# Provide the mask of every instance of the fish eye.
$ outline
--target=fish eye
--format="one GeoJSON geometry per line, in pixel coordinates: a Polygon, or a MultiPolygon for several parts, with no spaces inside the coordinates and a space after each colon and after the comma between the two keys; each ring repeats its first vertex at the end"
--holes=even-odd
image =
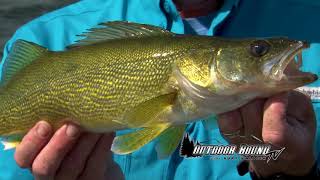
{"type": "Polygon", "coordinates": [[[258,40],[253,42],[250,44],[250,52],[253,56],[258,57],[260,57],[264,55],[268,52],[270,48],[270,44],[266,41],[262,40],[258,40]]]}

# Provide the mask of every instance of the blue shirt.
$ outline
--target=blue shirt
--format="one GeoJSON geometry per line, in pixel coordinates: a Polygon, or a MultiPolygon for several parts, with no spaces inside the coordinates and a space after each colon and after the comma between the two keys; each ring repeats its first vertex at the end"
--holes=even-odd
{"type": "MultiPolygon", "coordinates": [[[[185,27],[180,16],[171,0],[154,0],[150,1],[128,0],[84,0],[45,15],[32,21],[18,29],[13,37],[5,46],[4,55],[1,67],[14,42],[18,39],[23,39],[34,42],[55,51],[63,50],[65,46],[73,43],[78,38],[75,36],[102,22],[123,20],[155,25],[169,30],[176,33],[185,33],[185,27]]],[[[270,0],[266,1],[248,0],[226,0],[222,8],[212,16],[210,23],[204,23],[209,27],[208,35],[231,37],[251,37],[284,36],[295,39],[306,40],[312,42],[311,48],[303,53],[304,60],[302,69],[319,75],[320,69],[319,61],[320,55],[320,25],[317,21],[320,17],[320,1],[308,0],[270,0]]],[[[158,160],[154,146],[156,145],[152,142],[135,152],[125,156],[115,155],[114,159],[121,167],[127,179],[198,179],[251,179],[248,175],[241,177],[237,174],[236,167],[238,161],[226,160],[212,160],[204,158],[188,159],[180,157],[177,150],[168,159],[158,160]]],[[[29,171],[20,169],[16,164],[13,158],[14,150],[0,152],[0,179],[33,179],[29,171]]],[[[189,125],[187,130],[193,139],[213,144],[221,142],[226,143],[220,134],[216,124],[213,129],[209,131],[204,128],[202,122],[198,121],[189,125]]],[[[320,100],[314,97],[313,103],[318,123],[320,115],[320,100]]],[[[319,124],[317,130],[317,152],[319,152],[319,124]]],[[[318,81],[308,86],[319,87],[320,82],[318,81]]]]}

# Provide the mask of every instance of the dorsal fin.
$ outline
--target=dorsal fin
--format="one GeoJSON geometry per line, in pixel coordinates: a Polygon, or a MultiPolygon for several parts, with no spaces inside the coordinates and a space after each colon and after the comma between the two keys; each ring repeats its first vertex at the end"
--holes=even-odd
{"type": "Polygon", "coordinates": [[[47,49],[38,45],[34,43],[18,39],[14,44],[9,54],[4,63],[3,68],[2,74],[1,79],[2,77],[1,86],[2,86],[8,82],[15,74],[35,60],[42,55],[47,52],[47,49]]]}
{"type": "Polygon", "coordinates": [[[103,23],[99,24],[101,27],[89,29],[88,31],[78,36],[86,38],[76,41],[76,43],[67,47],[67,48],[71,48],[75,47],[88,45],[93,44],[100,42],[117,39],[132,38],[161,35],[166,36],[170,36],[174,35],[174,34],[164,29],[162,29],[156,26],[135,23],[122,21],[115,21],[111,22],[103,23]]]}

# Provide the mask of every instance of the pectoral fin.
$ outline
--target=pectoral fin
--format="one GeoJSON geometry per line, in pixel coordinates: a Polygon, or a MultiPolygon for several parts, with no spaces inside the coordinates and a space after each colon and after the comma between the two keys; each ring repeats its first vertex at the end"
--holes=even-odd
{"type": "Polygon", "coordinates": [[[137,150],[143,146],[151,141],[158,136],[165,130],[169,127],[169,124],[160,124],[153,127],[147,127],[137,131],[127,134],[116,137],[113,142],[111,149],[114,153],[119,154],[128,154],[133,152],[133,151],[137,150]]]}
{"type": "Polygon", "coordinates": [[[147,101],[140,104],[136,107],[131,110],[131,111],[127,112],[124,118],[128,122],[126,123],[129,127],[133,128],[138,127],[144,127],[151,126],[155,124],[164,123],[160,121],[164,119],[165,119],[166,115],[170,113],[172,109],[172,105],[176,97],[176,93],[168,93],[170,94],[166,94],[159,96],[147,101]]]}
{"type": "Polygon", "coordinates": [[[163,159],[167,157],[172,154],[177,147],[182,137],[185,130],[185,125],[181,126],[176,126],[178,127],[172,126],[168,128],[160,135],[158,145],[157,143],[156,149],[158,156],[159,159],[163,159]]]}

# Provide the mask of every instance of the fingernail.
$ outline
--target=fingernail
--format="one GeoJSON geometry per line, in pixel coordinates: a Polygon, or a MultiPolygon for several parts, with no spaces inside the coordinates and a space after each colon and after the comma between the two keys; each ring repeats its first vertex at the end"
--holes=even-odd
{"type": "Polygon", "coordinates": [[[46,123],[41,122],[39,123],[38,124],[36,130],[37,134],[41,137],[44,138],[48,136],[51,130],[50,126],[46,123]]]}
{"type": "Polygon", "coordinates": [[[74,125],[70,124],[68,124],[67,127],[66,132],[67,136],[72,137],[70,138],[74,138],[77,137],[80,133],[80,131],[78,127],[74,125]]]}

